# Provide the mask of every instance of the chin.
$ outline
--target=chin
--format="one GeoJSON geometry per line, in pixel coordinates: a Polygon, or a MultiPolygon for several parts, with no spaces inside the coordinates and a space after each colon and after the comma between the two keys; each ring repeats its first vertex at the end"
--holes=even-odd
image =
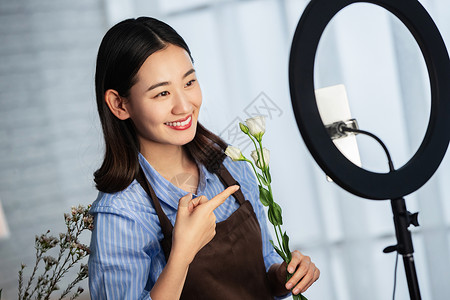
{"type": "Polygon", "coordinates": [[[195,132],[191,137],[184,142],[183,145],[190,143],[192,140],[193,142],[193,140],[195,137],[195,132]]]}
{"type": "Polygon", "coordinates": [[[184,145],[188,144],[189,143],[194,139],[196,134],[196,130],[194,131],[188,135],[188,134],[180,140],[179,140],[177,144],[181,146],[184,145]]]}

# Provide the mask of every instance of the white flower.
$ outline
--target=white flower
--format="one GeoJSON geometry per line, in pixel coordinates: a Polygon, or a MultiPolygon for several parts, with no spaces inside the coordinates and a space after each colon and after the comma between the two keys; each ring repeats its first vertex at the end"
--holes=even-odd
{"type": "Polygon", "coordinates": [[[228,146],[225,151],[225,154],[231,158],[234,161],[244,160],[245,158],[242,153],[240,149],[236,147],[232,146],[228,146]]]}
{"type": "MultiPolygon", "coordinates": [[[[258,158],[258,151],[260,156],[261,156],[261,151],[259,148],[257,153],[256,149],[251,152],[251,156],[255,162],[255,163],[258,168],[263,169],[264,165],[260,164],[258,158]]],[[[262,153],[264,160],[265,165],[266,169],[269,165],[270,159],[270,152],[268,149],[264,148],[262,149],[262,153]]]]}
{"type": "Polygon", "coordinates": [[[265,132],[265,117],[263,116],[255,116],[257,117],[250,118],[245,121],[251,135],[255,137],[259,142],[265,132]]]}

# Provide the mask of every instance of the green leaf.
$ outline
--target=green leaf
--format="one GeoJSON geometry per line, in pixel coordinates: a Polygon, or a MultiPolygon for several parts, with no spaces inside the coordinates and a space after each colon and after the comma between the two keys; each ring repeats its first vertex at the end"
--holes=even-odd
{"type": "Polygon", "coordinates": [[[264,206],[272,206],[273,200],[271,193],[268,190],[261,186],[259,186],[260,198],[260,200],[264,206]]]}
{"type": "Polygon", "coordinates": [[[268,213],[268,217],[269,221],[275,226],[284,224],[283,223],[282,220],[282,212],[281,208],[277,203],[273,202],[272,205],[269,206],[268,213]]]}
{"type": "Polygon", "coordinates": [[[275,215],[274,211],[273,206],[270,206],[268,210],[268,218],[271,224],[274,224],[272,225],[276,226],[278,225],[275,215]]]}
{"type": "Polygon", "coordinates": [[[291,252],[289,248],[289,238],[286,232],[287,231],[285,231],[282,237],[282,244],[284,252],[285,252],[289,262],[291,261],[292,257],[291,252]]]}
{"type": "Polygon", "coordinates": [[[275,245],[274,244],[272,240],[270,240],[270,242],[275,250],[280,256],[281,257],[282,257],[284,261],[286,261],[286,257],[284,253],[275,245]]]}
{"type": "Polygon", "coordinates": [[[296,294],[298,295],[292,295],[292,298],[295,300],[308,300],[306,297],[300,294],[296,294]]]}
{"type": "Polygon", "coordinates": [[[263,176],[258,173],[257,174],[258,177],[264,185],[268,186],[268,184],[266,180],[263,176]]]}
{"type": "Polygon", "coordinates": [[[269,206],[272,201],[271,202],[271,197],[270,192],[263,187],[261,186],[259,186],[259,195],[261,203],[265,206],[269,206]]]}

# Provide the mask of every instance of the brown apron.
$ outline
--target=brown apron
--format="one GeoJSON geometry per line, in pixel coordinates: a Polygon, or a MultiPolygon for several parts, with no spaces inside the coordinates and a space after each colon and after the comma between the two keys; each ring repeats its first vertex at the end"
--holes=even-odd
{"type": "MultiPolygon", "coordinates": [[[[199,251],[190,265],[187,276],[180,299],[186,300],[191,299],[213,299],[222,300],[238,299],[243,300],[258,299],[273,299],[270,290],[262,253],[262,243],[260,226],[251,204],[248,200],[246,201],[240,189],[233,194],[241,206],[225,220],[216,224],[216,236],[199,251]]],[[[170,221],[162,209],[154,191],[141,170],[137,179],[151,198],[159,219],[164,237],[160,242],[167,260],[170,254],[172,239],[172,233],[173,227],[170,221]]],[[[225,187],[238,184],[223,165],[216,172],[225,187]]]]}

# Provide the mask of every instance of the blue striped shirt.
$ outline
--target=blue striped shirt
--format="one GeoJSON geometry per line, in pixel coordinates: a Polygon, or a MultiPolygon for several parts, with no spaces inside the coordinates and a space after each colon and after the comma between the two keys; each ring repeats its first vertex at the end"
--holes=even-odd
{"type": "MultiPolygon", "coordinates": [[[[96,217],[91,239],[89,261],[89,286],[92,299],[151,299],[149,293],[165,266],[165,258],[159,242],[163,237],[157,215],[146,193],[135,179],[125,190],[112,194],[100,192],[92,205],[90,212],[96,217]]],[[[245,198],[251,202],[261,227],[263,247],[263,254],[266,270],[274,263],[281,263],[282,259],[274,250],[269,241],[271,237],[267,227],[265,212],[259,201],[259,191],[253,172],[245,161],[234,162],[227,157],[224,161],[224,165],[235,179],[239,182],[245,198]]],[[[151,166],[143,156],[139,153],[139,161],[149,182],[152,186],[169,220],[174,225],[179,199],[188,193],[179,188],[163,177],[151,166]]],[[[208,171],[203,165],[199,164],[199,181],[197,193],[192,196],[205,195],[209,200],[222,191],[224,186],[216,175],[208,171]]],[[[214,211],[218,222],[226,220],[240,205],[231,195],[223,204],[214,211]]]]}

